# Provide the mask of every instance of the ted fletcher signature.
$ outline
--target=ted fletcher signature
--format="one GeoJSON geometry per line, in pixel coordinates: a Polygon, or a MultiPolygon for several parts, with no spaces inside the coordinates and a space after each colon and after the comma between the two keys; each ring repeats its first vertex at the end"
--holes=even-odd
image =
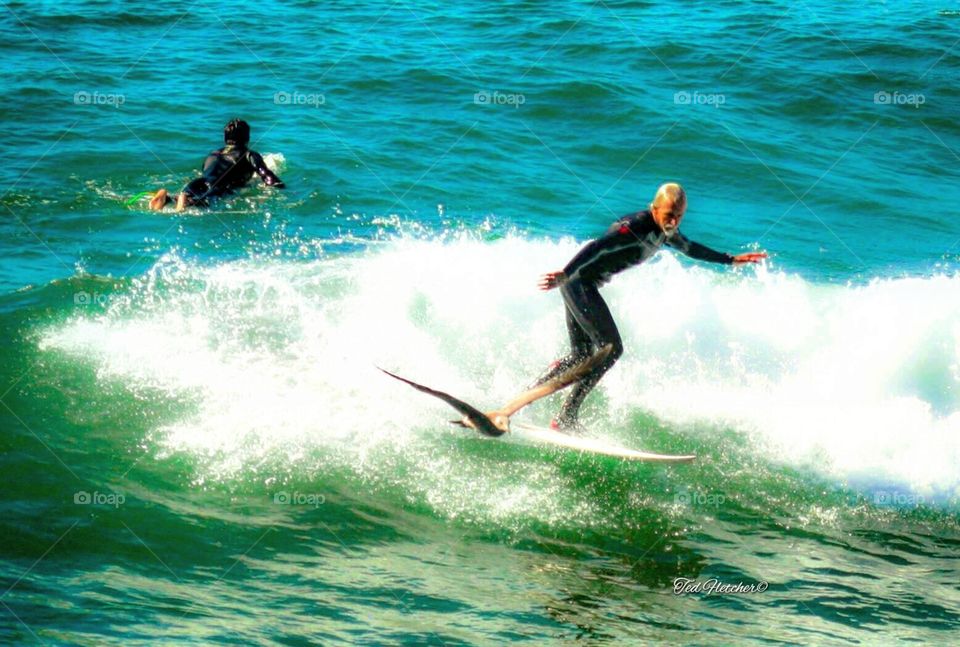
{"type": "Polygon", "coordinates": [[[674,578],[673,583],[673,591],[675,595],[698,594],[708,595],[743,594],[761,593],[767,590],[769,584],[765,581],[761,581],[751,584],[745,584],[741,582],[733,584],[720,582],[716,577],[701,581],[688,578],[674,578]]]}

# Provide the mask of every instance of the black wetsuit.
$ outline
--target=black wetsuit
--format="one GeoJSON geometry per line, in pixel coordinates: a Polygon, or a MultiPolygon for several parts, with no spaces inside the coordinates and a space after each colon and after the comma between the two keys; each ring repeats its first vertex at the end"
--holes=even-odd
{"type": "Polygon", "coordinates": [[[267,168],[262,155],[243,146],[228,144],[224,148],[214,151],[205,159],[202,169],[202,176],[188,183],[183,190],[189,197],[192,204],[199,206],[207,206],[210,198],[220,197],[247,184],[255,172],[267,185],[281,188],[285,186],[281,179],[267,168]]]}
{"type": "Polygon", "coordinates": [[[575,423],[580,407],[587,395],[623,353],[622,341],[612,316],[598,289],[615,274],[648,259],[665,244],[693,258],[710,262],[732,264],[733,257],[688,240],[677,231],[668,238],[653,219],[649,210],[625,216],[613,224],[604,235],[586,244],[563,269],[567,280],[559,287],[565,304],[567,326],[572,349],[570,355],[555,363],[536,383],[543,383],[584,359],[606,344],[613,344],[613,351],[605,362],[574,385],[556,421],[560,427],[569,427],[575,423]]]}

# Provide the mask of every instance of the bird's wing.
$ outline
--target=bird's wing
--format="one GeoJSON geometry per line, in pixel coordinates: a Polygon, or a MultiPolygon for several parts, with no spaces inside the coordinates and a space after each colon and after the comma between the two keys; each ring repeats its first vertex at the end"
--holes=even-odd
{"type": "Polygon", "coordinates": [[[509,417],[532,402],[547,396],[581,379],[588,373],[605,361],[612,351],[612,344],[607,344],[591,356],[550,380],[540,385],[523,392],[505,405],[497,412],[509,417]]]}
{"type": "Polygon", "coordinates": [[[487,435],[496,436],[503,435],[503,431],[495,427],[488,416],[471,405],[444,392],[436,390],[414,382],[378,367],[381,371],[390,376],[409,385],[418,390],[438,398],[442,400],[454,408],[472,423],[476,430],[487,435]]]}

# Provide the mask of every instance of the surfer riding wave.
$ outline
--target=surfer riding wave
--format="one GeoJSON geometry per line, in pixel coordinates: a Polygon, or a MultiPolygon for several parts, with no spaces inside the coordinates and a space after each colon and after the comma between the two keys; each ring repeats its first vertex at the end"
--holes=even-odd
{"type": "Polygon", "coordinates": [[[554,363],[534,384],[539,385],[552,379],[609,344],[613,349],[604,361],[574,384],[558,415],[551,423],[553,429],[568,430],[576,429],[580,409],[586,397],[622,354],[624,350],[619,332],[607,305],[598,291],[613,275],[647,260],[665,244],[695,259],[724,264],[756,263],[767,256],[765,252],[754,252],[732,255],[716,251],[686,238],[678,231],[687,206],[686,194],[679,184],[667,183],[660,186],[648,209],[625,216],[617,221],[600,237],[586,244],[562,270],[549,272],[540,277],[538,287],[544,291],[559,288],[564,303],[567,328],[571,346],[570,354],[554,363]]]}

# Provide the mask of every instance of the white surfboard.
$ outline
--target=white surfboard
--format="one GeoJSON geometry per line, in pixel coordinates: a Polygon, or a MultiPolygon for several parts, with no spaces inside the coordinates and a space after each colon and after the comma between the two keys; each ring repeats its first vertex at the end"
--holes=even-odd
{"type": "Polygon", "coordinates": [[[606,360],[612,349],[612,345],[606,345],[592,356],[551,379],[525,391],[498,410],[485,413],[466,402],[447,393],[417,383],[381,368],[382,372],[422,392],[444,401],[463,415],[462,419],[451,422],[477,431],[486,436],[501,439],[514,439],[524,442],[550,445],[585,452],[610,456],[628,460],[670,462],[687,462],[695,459],[696,455],[666,455],[630,449],[598,439],[567,434],[555,430],[522,423],[511,426],[510,417],[522,408],[575,382],[606,360]]]}
{"type": "Polygon", "coordinates": [[[628,460],[666,462],[688,462],[695,459],[696,455],[673,455],[653,453],[622,447],[600,439],[574,435],[521,422],[511,424],[511,431],[503,435],[500,439],[514,439],[521,442],[548,445],[595,454],[605,455],[628,460]]]}

